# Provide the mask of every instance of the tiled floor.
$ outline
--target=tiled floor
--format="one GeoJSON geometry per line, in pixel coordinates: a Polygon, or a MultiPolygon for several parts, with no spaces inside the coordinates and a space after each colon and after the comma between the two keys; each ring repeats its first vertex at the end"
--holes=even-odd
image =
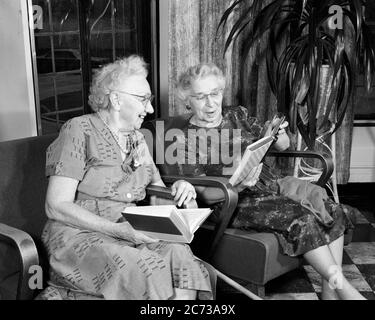
{"type": "MultiPolygon", "coordinates": [[[[343,265],[343,270],[344,274],[353,286],[358,290],[368,299],[375,300],[375,196],[375,184],[350,184],[339,189],[340,201],[356,207],[361,211],[361,215],[356,217],[356,224],[353,235],[352,242],[344,248],[343,265]]],[[[318,300],[321,292],[321,285],[320,277],[312,267],[308,265],[304,265],[299,268],[275,279],[265,285],[266,299],[273,300],[318,300]]],[[[228,297],[235,299],[243,300],[248,298],[231,290],[227,291],[227,287],[219,282],[218,291],[218,300],[222,297],[228,297]]]]}

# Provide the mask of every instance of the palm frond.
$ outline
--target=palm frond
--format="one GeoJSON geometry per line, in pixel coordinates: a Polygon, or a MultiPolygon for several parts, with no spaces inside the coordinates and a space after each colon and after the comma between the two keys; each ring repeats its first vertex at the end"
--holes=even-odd
{"type": "MultiPolygon", "coordinates": [[[[243,34],[242,63],[245,63],[251,49],[258,45],[259,40],[266,39],[266,52],[267,74],[271,89],[277,99],[277,106],[279,111],[289,114],[291,131],[298,129],[309,147],[313,149],[317,131],[324,130],[331,122],[335,114],[335,131],[341,124],[355,88],[355,79],[359,68],[363,68],[367,89],[370,90],[375,70],[375,41],[363,17],[362,7],[366,2],[362,0],[274,0],[264,6],[261,0],[254,0],[249,7],[242,7],[242,12],[234,23],[226,40],[225,50],[243,34]],[[344,30],[330,30],[330,19],[337,13],[330,13],[330,8],[334,5],[341,6],[345,28],[351,28],[353,36],[351,40],[354,44],[349,51],[344,44],[344,34],[344,30]],[[328,81],[329,90],[326,90],[324,115],[322,117],[318,107],[321,97],[320,79],[323,66],[330,69],[328,81]],[[308,121],[297,111],[302,105],[306,106],[308,121]],[[321,117],[317,126],[317,115],[321,117]]],[[[242,6],[246,4],[248,0],[236,0],[225,12],[220,20],[219,27],[225,27],[230,16],[242,6]]],[[[245,67],[241,71],[242,79],[245,67]]],[[[345,37],[351,37],[346,32],[345,37]]]]}
{"type": "Polygon", "coordinates": [[[230,15],[233,14],[234,10],[244,1],[242,0],[236,0],[223,14],[221,18],[218,26],[216,32],[216,36],[220,28],[225,29],[225,27],[230,15]]]}

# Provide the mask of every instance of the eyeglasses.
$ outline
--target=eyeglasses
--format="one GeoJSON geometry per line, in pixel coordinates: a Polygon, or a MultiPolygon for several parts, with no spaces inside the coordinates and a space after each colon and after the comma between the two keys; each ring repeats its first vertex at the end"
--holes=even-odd
{"type": "Polygon", "coordinates": [[[210,97],[214,99],[215,99],[222,95],[223,91],[223,89],[217,89],[207,94],[190,95],[190,96],[199,101],[203,101],[207,98],[210,97]]]}
{"type": "Polygon", "coordinates": [[[134,97],[139,101],[145,106],[147,106],[147,104],[152,102],[155,96],[152,94],[141,96],[143,95],[138,95],[134,94],[124,91],[116,90],[112,90],[114,91],[130,95],[134,97]]]}

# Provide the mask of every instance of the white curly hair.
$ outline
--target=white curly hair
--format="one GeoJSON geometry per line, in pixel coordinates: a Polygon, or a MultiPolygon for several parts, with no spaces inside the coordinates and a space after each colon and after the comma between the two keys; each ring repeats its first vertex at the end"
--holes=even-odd
{"type": "Polygon", "coordinates": [[[190,94],[193,81],[199,80],[208,76],[216,76],[220,87],[220,89],[225,89],[226,82],[225,77],[221,69],[216,65],[212,63],[201,63],[190,67],[184,72],[180,76],[176,88],[177,97],[182,103],[186,103],[188,98],[190,94]]]}
{"type": "Polygon", "coordinates": [[[111,91],[115,89],[124,78],[134,75],[141,75],[146,78],[148,74],[148,65],[143,58],[137,55],[131,55],[131,56],[119,59],[102,67],[95,72],[90,89],[89,99],[88,102],[93,111],[97,112],[101,109],[109,109],[110,105],[109,95],[111,91]]]}

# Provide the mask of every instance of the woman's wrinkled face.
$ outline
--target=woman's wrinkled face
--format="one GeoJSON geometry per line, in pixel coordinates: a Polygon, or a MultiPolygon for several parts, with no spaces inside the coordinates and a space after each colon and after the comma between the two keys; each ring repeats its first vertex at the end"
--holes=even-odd
{"type": "Polygon", "coordinates": [[[217,125],[221,122],[222,114],[223,87],[221,87],[219,79],[215,75],[212,75],[196,80],[192,82],[190,94],[188,98],[188,102],[195,116],[197,124],[204,127],[209,127],[213,125],[217,125]]]}
{"type": "Polygon", "coordinates": [[[124,79],[114,92],[118,93],[120,108],[120,115],[121,127],[126,130],[130,130],[139,129],[141,126],[147,113],[153,113],[154,111],[150,99],[152,95],[149,84],[146,78],[139,75],[133,75],[124,79]]]}

